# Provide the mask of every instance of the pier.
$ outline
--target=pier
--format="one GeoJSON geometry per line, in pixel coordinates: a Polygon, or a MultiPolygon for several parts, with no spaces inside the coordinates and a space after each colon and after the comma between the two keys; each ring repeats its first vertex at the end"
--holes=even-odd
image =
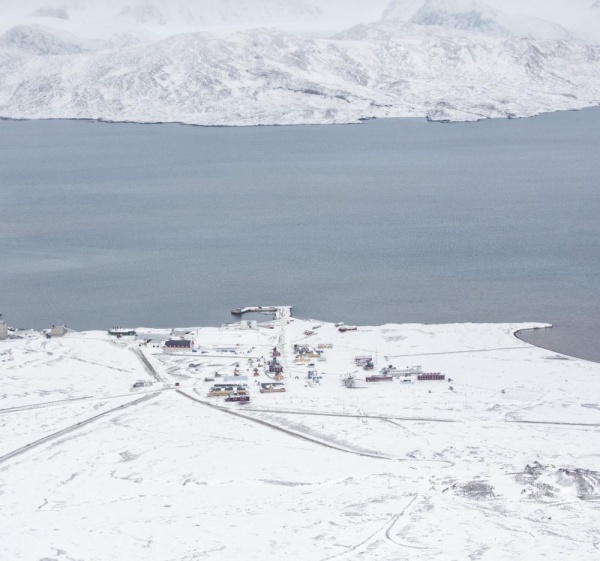
{"type": "Polygon", "coordinates": [[[286,314],[291,316],[292,306],[251,306],[249,307],[237,308],[231,311],[232,315],[242,315],[246,313],[256,313],[277,314],[283,310],[287,310],[288,314],[286,314]]]}

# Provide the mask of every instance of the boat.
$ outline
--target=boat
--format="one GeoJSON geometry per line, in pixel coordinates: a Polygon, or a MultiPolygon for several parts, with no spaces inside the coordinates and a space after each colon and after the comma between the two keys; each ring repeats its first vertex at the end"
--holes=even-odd
{"type": "Polygon", "coordinates": [[[253,313],[274,314],[278,313],[280,309],[287,309],[290,316],[292,311],[292,306],[249,306],[245,307],[236,308],[230,312],[233,315],[242,315],[246,313],[253,313]]]}

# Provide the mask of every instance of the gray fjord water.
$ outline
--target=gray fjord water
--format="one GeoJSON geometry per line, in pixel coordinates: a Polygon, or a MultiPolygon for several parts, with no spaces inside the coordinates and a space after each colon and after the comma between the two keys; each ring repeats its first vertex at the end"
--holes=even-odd
{"type": "Polygon", "coordinates": [[[545,321],[556,324],[554,329],[527,333],[525,339],[556,351],[600,361],[600,109],[520,119],[441,125],[418,119],[378,120],[355,126],[204,128],[176,125],[146,125],[69,121],[0,121],[0,309],[12,324],[42,328],[61,322],[78,329],[135,326],[216,325],[230,320],[229,311],[236,306],[282,304],[293,305],[296,316],[363,324],[391,322],[470,322],[545,321]]]}

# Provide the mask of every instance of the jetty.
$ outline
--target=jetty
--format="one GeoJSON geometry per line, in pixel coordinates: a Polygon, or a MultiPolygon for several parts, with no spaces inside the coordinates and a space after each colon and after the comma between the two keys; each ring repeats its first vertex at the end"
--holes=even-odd
{"type": "Polygon", "coordinates": [[[246,313],[256,313],[277,314],[281,310],[287,310],[290,316],[292,311],[292,306],[250,306],[248,307],[236,308],[230,312],[233,315],[242,315],[246,313]]]}
{"type": "Polygon", "coordinates": [[[124,336],[136,336],[137,334],[135,330],[136,329],[130,328],[113,327],[112,329],[108,330],[108,334],[120,338],[124,336]]]}

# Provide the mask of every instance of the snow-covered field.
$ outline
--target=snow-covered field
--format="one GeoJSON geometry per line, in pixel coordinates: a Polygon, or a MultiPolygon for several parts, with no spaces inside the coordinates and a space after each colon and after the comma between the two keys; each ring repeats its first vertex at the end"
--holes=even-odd
{"type": "Polygon", "coordinates": [[[73,333],[49,340],[37,332],[0,342],[0,560],[233,560],[419,559],[430,560],[595,559],[600,547],[600,365],[533,347],[512,336],[516,330],[545,326],[540,324],[385,325],[341,333],[330,323],[288,318],[285,314],[269,326],[243,330],[239,324],[218,328],[188,329],[195,351],[166,351],[157,341],[144,345],[143,340],[169,332],[138,329],[138,338],[115,339],[102,332],[73,333]],[[441,372],[453,381],[365,382],[367,373],[354,364],[354,356],[369,354],[375,359],[375,372],[390,363],[399,368],[420,365],[425,372],[441,372]],[[250,403],[241,405],[206,395],[213,382],[233,374],[248,376],[250,403]],[[286,393],[260,394],[257,383],[272,381],[263,366],[277,347],[284,370],[286,393]],[[310,366],[296,357],[293,345],[307,345],[323,353],[310,366]],[[341,382],[349,374],[356,375],[357,387],[348,389],[341,382]],[[308,384],[307,371],[317,369],[321,384],[308,384]],[[132,388],[136,380],[148,382],[146,387],[132,388]]]}
{"type": "Polygon", "coordinates": [[[207,0],[168,2],[161,0],[131,1],[113,0],[102,7],[74,0],[58,8],[32,1],[3,0],[0,9],[0,117],[19,119],[94,119],[143,122],[179,122],[201,125],[254,125],[348,123],[376,117],[425,116],[432,120],[465,121],[494,117],[524,117],[557,110],[573,110],[600,104],[600,8],[590,0],[571,0],[559,15],[532,0],[513,2],[462,0],[400,0],[369,2],[319,2],[315,0],[207,0]]]}

